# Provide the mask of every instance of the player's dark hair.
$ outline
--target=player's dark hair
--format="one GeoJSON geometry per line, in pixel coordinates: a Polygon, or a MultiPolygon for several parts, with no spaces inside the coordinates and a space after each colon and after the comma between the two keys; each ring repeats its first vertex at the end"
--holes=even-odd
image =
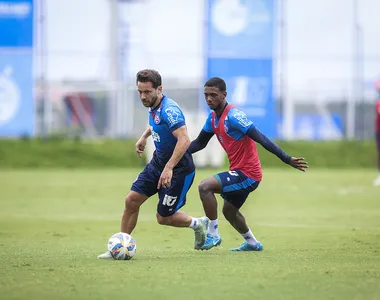
{"type": "Polygon", "coordinates": [[[225,81],[221,78],[217,77],[211,77],[204,85],[204,87],[214,87],[218,88],[221,92],[225,92],[226,90],[226,85],[225,81]]]}
{"type": "Polygon", "coordinates": [[[139,81],[140,82],[144,83],[151,82],[154,89],[156,89],[160,86],[162,85],[162,80],[161,76],[156,70],[150,69],[146,69],[139,71],[136,76],[136,85],[139,81]]]}

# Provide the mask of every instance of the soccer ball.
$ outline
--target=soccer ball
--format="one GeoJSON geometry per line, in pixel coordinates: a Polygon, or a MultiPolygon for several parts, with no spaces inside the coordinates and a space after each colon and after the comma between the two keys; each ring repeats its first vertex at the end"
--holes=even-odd
{"type": "Polygon", "coordinates": [[[136,243],[134,239],[131,235],[124,233],[120,232],[113,235],[109,238],[108,245],[108,250],[109,250],[112,257],[116,260],[129,260],[135,255],[136,251],[136,243]]]}

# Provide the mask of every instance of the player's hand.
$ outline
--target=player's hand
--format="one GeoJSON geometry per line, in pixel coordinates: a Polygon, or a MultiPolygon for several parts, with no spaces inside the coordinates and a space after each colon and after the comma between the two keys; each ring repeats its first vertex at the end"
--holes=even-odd
{"type": "Polygon", "coordinates": [[[305,172],[308,167],[308,163],[306,162],[304,158],[301,158],[291,157],[289,164],[293,167],[301,171],[305,172]]]}
{"type": "Polygon", "coordinates": [[[140,138],[137,142],[135,146],[136,152],[141,159],[142,155],[142,154],[145,149],[146,143],[146,139],[144,138],[140,138]]]}
{"type": "Polygon", "coordinates": [[[161,174],[161,175],[158,182],[157,189],[160,189],[161,187],[165,188],[169,188],[170,187],[173,174],[173,169],[172,169],[169,167],[165,167],[161,174]]]}

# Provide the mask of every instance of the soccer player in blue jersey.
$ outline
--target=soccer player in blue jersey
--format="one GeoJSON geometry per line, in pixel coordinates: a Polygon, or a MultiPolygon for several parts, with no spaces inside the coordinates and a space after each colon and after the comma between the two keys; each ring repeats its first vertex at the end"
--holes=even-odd
{"type": "MultiPolygon", "coordinates": [[[[175,101],[162,94],[162,82],[160,74],[154,70],[147,69],[138,72],[136,78],[137,87],[142,104],[149,109],[149,125],[136,144],[136,151],[140,158],[145,148],[148,136],[152,136],[155,146],[155,150],[151,160],[133,183],[131,189],[125,200],[125,207],[121,222],[121,232],[131,234],[137,223],[140,206],[150,197],[158,193],[159,202],[158,203],[156,217],[159,224],[177,227],[188,227],[193,229],[195,233],[195,240],[194,247],[199,250],[205,242],[209,221],[208,217],[194,218],[179,209],[186,204],[186,195],[193,182],[195,174],[195,167],[192,156],[188,150],[190,142],[183,113],[175,101]]],[[[98,256],[98,258],[111,258],[109,251],[98,256]]]]}

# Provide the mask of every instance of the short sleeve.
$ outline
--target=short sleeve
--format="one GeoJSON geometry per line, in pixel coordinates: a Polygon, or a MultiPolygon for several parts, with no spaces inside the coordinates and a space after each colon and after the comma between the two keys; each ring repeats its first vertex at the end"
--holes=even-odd
{"type": "Polygon", "coordinates": [[[172,132],[181,127],[185,125],[185,119],[183,114],[179,107],[175,106],[170,106],[166,108],[165,108],[163,112],[161,117],[164,122],[168,124],[169,128],[172,132]]]}
{"type": "Polygon", "coordinates": [[[245,135],[250,127],[254,126],[252,121],[248,119],[247,115],[242,111],[236,108],[232,108],[228,114],[228,120],[231,128],[240,132],[244,134],[245,135]]]}
{"type": "Polygon", "coordinates": [[[207,132],[211,133],[215,133],[214,132],[212,125],[212,113],[210,113],[207,118],[205,123],[202,129],[207,132]]]}

